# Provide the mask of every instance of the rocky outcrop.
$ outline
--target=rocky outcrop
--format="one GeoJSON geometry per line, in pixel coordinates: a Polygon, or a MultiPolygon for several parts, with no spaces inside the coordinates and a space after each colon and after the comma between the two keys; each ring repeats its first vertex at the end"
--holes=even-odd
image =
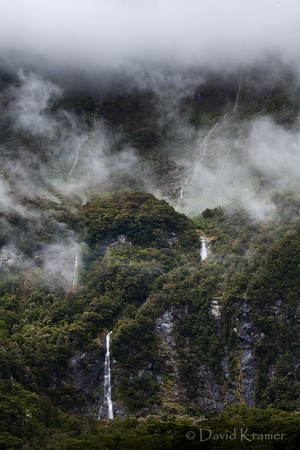
{"type": "Polygon", "coordinates": [[[0,267],[1,267],[6,265],[10,267],[20,264],[22,262],[22,258],[20,252],[18,252],[14,246],[4,246],[0,251],[0,267]]]}
{"type": "Polygon", "coordinates": [[[221,318],[221,311],[220,298],[216,297],[211,301],[211,312],[214,316],[216,320],[220,320],[221,318]]]}
{"type": "MultiPolygon", "coordinates": [[[[171,309],[166,311],[161,317],[156,320],[156,332],[161,339],[160,352],[165,362],[165,371],[172,375],[171,379],[163,386],[163,389],[165,402],[174,402],[176,403],[180,401],[180,381],[178,365],[176,361],[178,358],[178,354],[176,348],[176,343],[172,333],[174,325],[174,321],[173,310],[171,309]]],[[[162,385],[163,383],[163,374],[157,379],[162,385]]]]}
{"type": "Polygon", "coordinates": [[[224,407],[223,396],[223,390],[222,386],[218,385],[215,379],[213,372],[203,364],[199,364],[197,371],[197,375],[198,383],[196,396],[191,400],[187,400],[187,388],[181,380],[179,368],[179,356],[173,334],[174,323],[178,315],[182,318],[189,312],[186,309],[179,312],[169,308],[161,317],[156,320],[156,331],[161,339],[160,352],[165,361],[165,369],[160,379],[166,379],[163,386],[164,400],[163,404],[171,403],[185,405],[197,410],[201,410],[205,412],[212,411],[219,411],[224,407]]]}
{"type": "Polygon", "coordinates": [[[96,418],[98,415],[98,411],[103,401],[103,395],[102,388],[104,373],[104,367],[105,351],[102,345],[99,350],[87,351],[80,350],[70,359],[66,377],[66,381],[74,386],[78,393],[82,393],[85,399],[85,404],[83,407],[83,412],[93,414],[96,418]]]}
{"type": "Polygon", "coordinates": [[[253,351],[253,346],[258,337],[249,319],[249,315],[248,306],[246,300],[246,296],[243,296],[240,301],[240,314],[238,315],[236,332],[238,336],[239,345],[243,349],[242,354],[240,359],[241,389],[244,399],[248,407],[254,407],[254,396],[256,372],[255,367],[255,359],[253,351]]]}
{"type": "Polygon", "coordinates": [[[222,386],[218,385],[215,379],[214,375],[210,369],[202,364],[200,364],[197,371],[197,374],[199,378],[199,382],[197,392],[197,397],[192,401],[191,405],[193,409],[197,410],[201,410],[206,412],[213,411],[218,411],[222,410],[225,405],[223,399],[222,391],[223,391],[222,386]]]}

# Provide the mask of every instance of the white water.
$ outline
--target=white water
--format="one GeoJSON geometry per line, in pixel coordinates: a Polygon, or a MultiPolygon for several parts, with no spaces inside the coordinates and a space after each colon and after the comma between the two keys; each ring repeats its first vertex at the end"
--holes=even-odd
{"type": "Polygon", "coordinates": [[[78,249],[76,248],[75,260],[74,265],[73,276],[72,283],[73,287],[76,283],[77,274],[78,264],[78,249]]]}
{"type": "MultiPolygon", "coordinates": [[[[220,120],[213,125],[203,139],[201,144],[195,151],[195,157],[194,168],[193,168],[183,184],[181,185],[179,194],[181,200],[183,198],[185,189],[192,184],[198,172],[199,166],[203,160],[205,160],[207,153],[209,149],[209,144],[210,138],[216,129],[224,124],[228,117],[230,113],[226,112],[220,120]]],[[[243,76],[243,72],[240,77],[238,91],[236,97],[235,105],[233,111],[234,113],[238,106],[240,92],[241,90],[243,76]]],[[[230,148],[225,159],[226,160],[229,158],[230,154],[230,148]]]]}
{"type": "Polygon", "coordinates": [[[180,199],[184,198],[183,197],[184,191],[184,187],[185,186],[181,185],[180,192],[180,199]]]}
{"type": "Polygon", "coordinates": [[[187,178],[184,185],[182,183],[180,190],[180,199],[182,199],[184,194],[185,186],[186,186],[190,185],[193,181],[198,172],[199,164],[205,157],[207,152],[209,139],[211,135],[216,128],[219,124],[219,122],[216,122],[213,127],[212,127],[204,138],[200,147],[198,147],[196,151],[198,154],[196,157],[196,163],[195,167],[187,178]]]}
{"type": "Polygon", "coordinates": [[[79,144],[76,149],[75,154],[76,154],[74,162],[72,166],[72,167],[69,172],[69,175],[70,177],[73,173],[75,169],[79,156],[79,151],[82,145],[87,138],[87,136],[84,136],[86,137],[82,138],[79,144]]]}
{"type": "Polygon", "coordinates": [[[208,144],[210,136],[217,126],[218,126],[219,122],[215,122],[217,123],[213,126],[205,137],[202,144],[202,150],[201,154],[202,158],[201,159],[206,156],[206,153],[208,148],[208,144]]]}
{"type": "Polygon", "coordinates": [[[237,110],[239,99],[239,97],[241,89],[242,82],[243,72],[240,77],[239,84],[238,92],[237,92],[235,104],[233,111],[235,112],[237,110]]]}
{"type": "Polygon", "coordinates": [[[207,251],[206,240],[204,236],[201,236],[200,238],[201,242],[201,246],[200,253],[201,259],[203,260],[207,257],[208,253],[207,251]]]}
{"type": "MultiPolygon", "coordinates": [[[[114,418],[113,409],[113,404],[111,398],[111,379],[110,358],[110,349],[109,351],[110,343],[110,336],[112,332],[111,330],[106,336],[106,352],[105,361],[104,382],[104,404],[107,405],[107,417],[108,419],[112,419],[114,418]]],[[[101,407],[99,411],[98,420],[100,420],[101,413],[102,407],[101,407]]]]}

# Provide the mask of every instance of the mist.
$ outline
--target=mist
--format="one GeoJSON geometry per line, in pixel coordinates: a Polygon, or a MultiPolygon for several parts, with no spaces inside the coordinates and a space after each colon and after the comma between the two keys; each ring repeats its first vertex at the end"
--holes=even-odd
{"type": "Polygon", "coordinates": [[[20,70],[13,75],[13,82],[8,83],[0,94],[1,108],[1,141],[0,216],[2,228],[0,236],[1,251],[0,256],[1,268],[22,267],[31,271],[32,279],[38,276],[45,287],[54,284],[64,290],[71,289],[74,270],[75,251],[78,246],[73,231],[56,220],[57,209],[62,202],[75,201],[85,203],[93,189],[103,192],[114,182],[121,188],[122,178],[131,177],[146,189],[152,184],[151,175],[151,168],[141,162],[136,150],[127,145],[121,146],[117,152],[112,149],[122,132],[114,133],[109,132],[100,119],[94,120],[92,125],[88,125],[85,119],[70,111],[55,107],[63,95],[63,89],[37,73],[20,70]],[[39,242],[39,235],[45,235],[45,242],[39,242]],[[40,208],[41,203],[49,206],[40,208]]]}
{"type": "Polygon", "coordinates": [[[140,62],[152,64],[157,62],[166,64],[219,67],[230,70],[234,65],[250,64],[265,57],[266,52],[277,54],[286,61],[295,61],[299,64],[298,49],[300,34],[298,19],[300,11],[300,6],[294,0],[256,0],[240,2],[236,0],[221,1],[189,0],[184,2],[177,0],[146,0],[142,2],[135,0],[113,0],[109,2],[102,0],[67,0],[61,1],[16,0],[9,2],[1,2],[0,34],[1,50],[4,56],[17,59],[23,57],[27,62],[39,59],[40,64],[58,64],[62,67],[75,66],[98,70],[108,67],[113,68],[129,61],[140,62]]]}
{"type": "Polygon", "coordinates": [[[56,131],[56,125],[52,118],[47,115],[47,110],[50,101],[59,98],[61,94],[61,89],[52,83],[43,80],[37,75],[33,73],[26,74],[20,69],[18,76],[21,83],[19,87],[13,87],[11,90],[11,101],[9,114],[13,121],[16,129],[21,129],[29,132],[35,135],[39,135],[53,137],[56,131]]]}
{"type": "MultiPolygon", "coordinates": [[[[175,200],[169,197],[167,185],[158,187],[151,163],[143,158],[139,151],[125,141],[122,145],[122,129],[111,131],[101,118],[94,117],[94,122],[88,126],[84,118],[75,113],[53,105],[58,104],[64,95],[64,89],[48,79],[36,73],[19,70],[16,76],[17,82],[10,85],[0,94],[6,105],[5,117],[11,125],[11,138],[2,145],[2,166],[10,176],[9,180],[2,180],[0,185],[2,210],[14,208],[21,212],[23,207],[16,200],[16,191],[29,198],[40,197],[60,203],[59,196],[54,193],[57,188],[65,196],[77,196],[83,203],[87,201],[90,190],[116,182],[120,188],[127,177],[128,184],[155,194],[172,202],[176,208],[190,215],[210,207],[227,204],[233,201],[247,206],[250,214],[263,221],[275,208],[271,198],[273,192],[280,191],[296,185],[298,178],[297,170],[300,161],[299,144],[300,137],[297,122],[291,130],[274,123],[270,116],[256,114],[246,123],[241,122],[239,129],[234,131],[235,121],[238,116],[238,100],[241,83],[234,81],[235,91],[231,98],[231,104],[225,105],[224,114],[209,125],[195,126],[190,123],[188,110],[182,112],[181,104],[188,98],[194,98],[196,90],[207,83],[208,75],[193,71],[185,73],[160,69],[146,70],[139,66],[131,65],[131,72],[127,77],[127,92],[131,92],[129,86],[135,86],[135,92],[151,92],[155,103],[157,125],[164,137],[159,149],[174,160],[174,165],[181,169],[177,184],[184,189],[183,199],[175,200]],[[263,191],[257,185],[254,174],[258,172],[270,180],[268,189],[263,191]],[[30,141],[28,146],[19,145],[24,139],[30,141]]],[[[251,88],[264,90],[261,107],[265,109],[267,100],[274,85],[274,79],[271,80],[271,88],[263,77],[262,82],[251,88]]],[[[282,66],[276,71],[279,79],[282,66]]]]}
{"type": "MultiPolygon", "coordinates": [[[[43,212],[33,209],[31,201],[42,200],[60,205],[68,202],[85,203],[93,192],[104,194],[109,190],[125,187],[143,189],[169,201],[178,210],[192,217],[205,209],[234,203],[243,208],[256,220],[267,220],[277,213],[272,194],[290,189],[299,196],[300,135],[299,116],[291,123],[277,123],[267,111],[273,91],[296,94],[300,84],[299,55],[300,31],[298,21],[300,6],[294,1],[263,0],[259,1],[160,1],[113,0],[108,3],[101,0],[27,1],[15,0],[1,4],[0,31],[0,97],[1,165],[0,194],[1,222],[6,231],[1,238],[5,258],[14,261],[28,261],[29,255],[37,260],[32,263],[33,270],[42,270],[44,279],[60,277],[60,283],[66,291],[71,285],[75,250],[78,244],[73,233],[54,220],[58,235],[40,249],[27,249],[26,240],[31,237],[28,230],[19,236],[13,220],[34,220],[37,228],[41,230],[45,223],[43,212]],[[159,135],[158,143],[151,149],[139,147],[139,134],[136,141],[124,130],[124,125],[112,126],[98,111],[104,103],[122,96],[146,96],[152,115],[142,123],[134,117],[136,129],[148,128],[159,135]],[[72,110],[75,92],[93,101],[93,112],[72,110]],[[256,112],[244,118],[245,112],[239,104],[249,98],[256,112]],[[193,117],[193,108],[200,109],[201,115],[193,117]],[[168,169],[159,165],[168,158],[168,169]],[[214,108],[209,117],[207,106],[214,108]]],[[[48,210],[53,220],[52,205],[48,210]]]]}
{"type": "Polygon", "coordinates": [[[274,193],[291,190],[296,196],[300,196],[299,187],[300,147],[299,143],[300,137],[299,125],[293,129],[288,129],[275,123],[270,116],[256,117],[247,123],[240,135],[233,139],[227,138],[225,129],[230,127],[228,120],[215,126],[207,144],[205,155],[203,155],[203,141],[205,137],[201,134],[194,158],[188,167],[183,178],[184,194],[179,203],[179,208],[187,214],[191,215],[208,208],[234,203],[238,206],[244,208],[252,218],[259,220],[265,220],[272,217],[276,212],[276,207],[272,199],[274,193]]]}

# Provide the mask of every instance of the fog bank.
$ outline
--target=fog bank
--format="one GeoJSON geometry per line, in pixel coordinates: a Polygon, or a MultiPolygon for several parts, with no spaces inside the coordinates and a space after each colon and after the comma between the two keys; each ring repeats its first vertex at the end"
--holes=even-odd
{"type": "Polygon", "coordinates": [[[65,66],[72,65],[100,69],[106,66],[113,67],[128,61],[159,62],[171,64],[225,67],[241,64],[248,64],[263,58],[266,53],[275,53],[286,61],[299,60],[298,47],[300,40],[299,18],[300,14],[300,4],[292,0],[246,0],[242,2],[235,0],[189,0],[185,1],[175,0],[112,0],[108,2],[104,0],[29,0],[25,2],[21,0],[1,1],[0,32],[0,51],[7,56],[24,54],[27,61],[36,58],[65,66]]]}

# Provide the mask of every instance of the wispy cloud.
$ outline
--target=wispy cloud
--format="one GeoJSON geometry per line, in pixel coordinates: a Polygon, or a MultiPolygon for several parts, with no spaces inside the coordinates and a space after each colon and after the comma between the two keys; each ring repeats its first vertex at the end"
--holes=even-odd
{"type": "MultiPolygon", "coordinates": [[[[287,189],[291,189],[299,195],[298,185],[299,179],[300,153],[300,133],[296,129],[291,130],[277,124],[269,116],[260,117],[241,125],[243,132],[231,139],[223,135],[224,129],[216,127],[207,147],[205,156],[203,158],[203,147],[198,146],[197,171],[191,160],[187,167],[195,168],[189,178],[180,208],[188,214],[196,213],[207,208],[234,202],[247,210],[250,216],[260,220],[266,220],[276,209],[272,199],[274,192],[281,192],[287,189]]],[[[200,144],[204,139],[201,134],[200,144]]],[[[231,127],[229,122],[226,127],[231,127]]]]}
{"type": "Polygon", "coordinates": [[[14,87],[10,89],[11,100],[9,109],[9,113],[12,118],[15,127],[31,133],[35,135],[40,135],[54,137],[56,125],[47,111],[50,101],[58,98],[62,92],[60,88],[49,81],[42,80],[41,77],[34,73],[25,74],[22,69],[18,73],[20,84],[18,87],[14,87]]]}

